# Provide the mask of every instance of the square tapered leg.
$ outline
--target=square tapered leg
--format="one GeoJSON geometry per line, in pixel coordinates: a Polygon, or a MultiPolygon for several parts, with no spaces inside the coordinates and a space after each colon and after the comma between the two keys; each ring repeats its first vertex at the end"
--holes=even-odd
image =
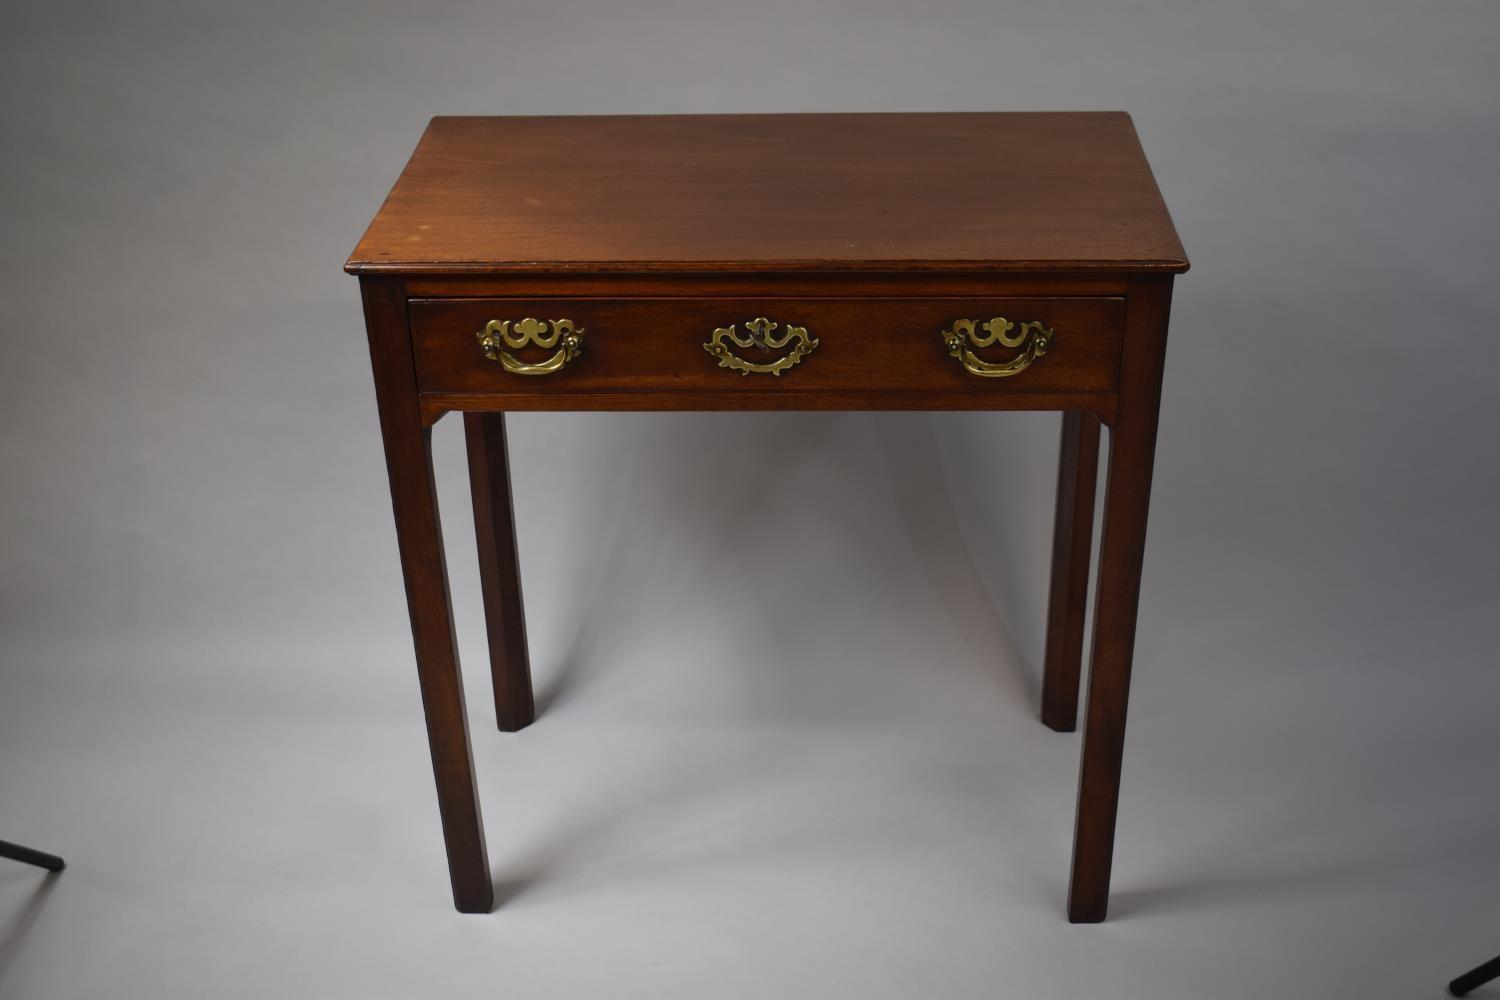
{"type": "Polygon", "coordinates": [[[509,475],[504,413],[465,413],[464,418],[481,583],[488,637],[496,714],[499,730],[510,732],[526,727],[536,718],[528,652],[509,475]]]}
{"type": "Polygon", "coordinates": [[[1068,908],[1070,922],[1102,922],[1107,912],[1127,710],[1154,455],[1171,286],[1168,281],[1141,281],[1132,289],[1122,358],[1118,409],[1111,437],[1098,575],[1091,664],[1068,908]]]}
{"type": "Polygon", "coordinates": [[[1067,733],[1076,728],[1088,585],[1092,552],[1092,534],[1100,433],[1100,420],[1093,413],[1072,410],[1063,414],[1047,626],[1041,716],[1048,728],[1067,733]]]}
{"type": "Polygon", "coordinates": [[[398,287],[376,279],[363,279],[361,286],[374,369],[377,398],[422,697],[455,905],[460,912],[489,912],[493,907],[493,890],[474,775],[431,456],[431,431],[421,420],[403,298],[398,287]]]}

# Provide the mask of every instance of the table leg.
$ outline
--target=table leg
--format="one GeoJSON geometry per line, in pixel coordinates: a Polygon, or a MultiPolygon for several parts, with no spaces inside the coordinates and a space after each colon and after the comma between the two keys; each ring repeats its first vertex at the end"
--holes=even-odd
{"type": "Polygon", "coordinates": [[[431,458],[431,431],[421,421],[403,290],[394,282],[364,278],[361,285],[402,566],[415,645],[417,665],[455,904],[461,912],[489,912],[493,907],[493,891],[474,776],[431,458]]]}
{"type": "Polygon", "coordinates": [[[535,713],[520,582],[503,413],[465,413],[464,417],[482,592],[487,627],[498,729],[508,732],[518,731],[534,721],[535,713]]]}
{"type": "Polygon", "coordinates": [[[1076,729],[1077,710],[1089,575],[1092,552],[1092,536],[1100,431],[1098,416],[1081,410],[1063,413],[1046,642],[1041,714],[1044,724],[1061,733],[1076,729]]]}
{"type": "Polygon", "coordinates": [[[1117,413],[1111,436],[1096,600],[1094,632],[1068,911],[1070,922],[1102,922],[1107,909],[1127,709],[1171,290],[1170,281],[1133,281],[1129,294],[1117,413]]]}

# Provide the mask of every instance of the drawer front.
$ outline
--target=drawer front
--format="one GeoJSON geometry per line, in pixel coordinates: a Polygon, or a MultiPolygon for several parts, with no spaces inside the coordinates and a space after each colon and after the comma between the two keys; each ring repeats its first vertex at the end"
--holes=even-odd
{"type": "Polygon", "coordinates": [[[824,393],[1109,395],[1116,391],[1125,300],[1111,297],[997,298],[636,299],[413,299],[409,307],[420,391],[456,394],[761,393],[795,396],[824,393]]]}

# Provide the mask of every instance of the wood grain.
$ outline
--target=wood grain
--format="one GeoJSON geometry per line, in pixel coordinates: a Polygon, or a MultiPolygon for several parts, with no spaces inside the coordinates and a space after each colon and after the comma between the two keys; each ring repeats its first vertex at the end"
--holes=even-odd
{"type": "Polygon", "coordinates": [[[919,297],[1029,297],[1046,296],[1121,297],[1128,287],[1129,273],[1095,272],[1076,273],[979,271],[835,272],[777,270],[748,273],[661,272],[653,273],[504,272],[498,273],[418,274],[401,279],[409,298],[600,298],[623,299],[694,297],[712,298],[919,297]]]}
{"type": "Polygon", "coordinates": [[[1114,420],[1116,403],[1113,395],[1065,393],[993,394],[984,400],[984,406],[977,405],[973,393],[966,390],[947,392],[799,392],[775,393],[749,390],[707,393],[633,392],[628,391],[581,394],[501,393],[423,393],[419,402],[424,421],[430,426],[450,412],[660,412],[722,410],[763,411],[1003,411],[1086,410],[1109,426],[1114,420]]]}
{"type": "MultiPolygon", "coordinates": [[[[1123,298],[905,299],[704,299],[414,300],[410,307],[420,389],[425,393],[503,393],[577,396],[569,405],[588,410],[590,393],[696,394],[692,408],[725,408],[719,392],[756,393],[773,405],[776,396],[850,392],[963,392],[971,409],[986,409],[993,397],[1064,392],[1105,396],[1115,392],[1124,310],[1123,298]],[[983,322],[1000,315],[1016,323],[1039,320],[1056,332],[1048,351],[1018,376],[982,379],[946,353],[940,332],[961,317],[983,322]],[[516,375],[485,357],[475,337],[490,319],[568,318],[584,330],[584,352],[561,371],[541,376],[516,375]],[[744,324],[757,316],[803,327],[820,342],[798,365],[778,375],[744,374],[722,366],[704,347],[716,328],[744,324]]],[[[976,351],[989,360],[1009,360],[1019,349],[994,345],[976,351]]],[[[740,356],[765,363],[786,352],[739,349],[740,356]]],[[[552,352],[532,347],[528,360],[539,361],[552,352]]]]}
{"type": "Polygon", "coordinates": [[[503,413],[467,413],[464,420],[481,585],[490,653],[493,691],[498,729],[508,732],[518,731],[534,721],[535,711],[518,560],[504,418],[503,413]]]}
{"type": "Polygon", "coordinates": [[[489,912],[493,906],[493,892],[472,760],[432,464],[430,430],[423,425],[418,408],[404,304],[397,286],[375,279],[362,279],[361,286],[403,576],[405,581],[420,684],[455,905],[460,912],[489,912]]]}
{"type": "Polygon", "coordinates": [[[1064,414],[1059,464],[1045,652],[1041,715],[1046,726],[1062,733],[1075,730],[1091,555],[1100,432],[1100,420],[1093,414],[1075,411],[1064,414]]]}
{"type": "Polygon", "coordinates": [[[1112,429],[1098,573],[1093,642],[1068,909],[1071,922],[1098,922],[1106,918],[1126,721],[1171,294],[1171,281],[1143,280],[1131,291],[1117,422],[1112,429]]]}
{"type": "MultiPolygon", "coordinates": [[[[430,425],[448,411],[464,411],[499,726],[518,729],[534,716],[501,414],[515,410],[1065,410],[1042,717],[1057,730],[1075,726],[1100,424],[1112,427],[1068,914],[1071,921],[1101,921],[1107,908],[1125,726],[1172,278],[1189,266],[1128,117],[1116,112],[435,119],[345,268],[360,275],[400,548],[455,902],[462,911],[488,910],[492,896],[471,759],[431,466],[430,425]],[[979,379],[945,353],[938,332],[957,318],[995,317],[1046,322],[1057,334],[1047,354],[1014,379],[979,379]],[[572,319],[586,334],[583,354],[553,376],[516,376],[484,357],[474,336],[489,319],[572,319]],[[716,328],[758,316],[807,327],[820,344],[800,365],[775,378],[723,369],[702,346],[716,328]]],[[[1003,362],[1008,349],[992,346],[980,354],[1003,362]]]]}
{"type": "Polygon", "coordinates": [[[1127,114],[1119,112],[434,118],[388,198],[345,265],[350,272],[455,273],[466,272],[868,270],[1186,270],[1184,253],[1127,114]]]}

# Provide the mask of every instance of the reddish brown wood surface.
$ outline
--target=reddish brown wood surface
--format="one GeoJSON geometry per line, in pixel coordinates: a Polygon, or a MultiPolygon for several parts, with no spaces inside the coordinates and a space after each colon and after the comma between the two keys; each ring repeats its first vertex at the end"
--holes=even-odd
{"type": "Polygon", "coordinates": [[[474,775],[431,456],[430,430],[423,426],[419,413],[404,304],[396,284],[365,278],[361,286],[402,569],[406,587],[418,671],[455,905],[461,912],[488,912],[493,907],[493,891],[474,775]]]}
{"type": "Polygon", "coordinates": [[[430,427],[449,412],[509,412],[646,411],[650,412],[724,410],[769,411],[1018,411],[1083,409],[1094,414],[1107,425],[1114,420],[1115,397],[1096,394],[996,394],[987,398],[983,407],[977,406],[972,392],[817,392],[774,394],[753,390],[738,392],[715,392],[708,407],[702,392],[684,394],[627,392],[591,393],[586,396],[561,394],[443,393],[423,394],[419,400],[423,418],[430,427]]]}
{"type": "Polygon", "coordinates": [[[505,424],[503,413],[465,414],[465,428],[479,567],[489,646],[497,724],[500,731],[514,732],[532,723],[535,714],[509,475],[505,424]]]}
{"type": "MultiPolygon", "coordinates": [[[[410,304],[420,389],[425,393],[577,394],[567,405],[588,410],[590,393],[697,394],[693,409],[723,409],[720,392],[755,392],[773,406],[777,396],[812,393],[959,392],[967,394],[970,408],[984,409],[991,397],[1065,392],[1103,396],[1114,394],[1125,300],[1118,298],[1055,298],[917,299],[699,299],[417,300],[410,304]],[[973,375],[946,352],[940,332],[962,317],[983,323],[998,315],[1013,322],[1040,321],[1056,333],[1046,353],[1021,373],[1002,379],[973,375]],[[525,317],[571,320],[584,330],[583,353],[558,372],[537,376],[512,374],[485,356],[475,336],[492,319],[518,321],[525,317]],[[740,332],[756,316],[804,327],[819,344],[795,366],[779,375],[745,374],[722,366],[704,347],[716,328],[736,325],[740,332]]],[[[791,349],[735,348],[743,358],[765,364],[791,349]]],[[[1008,361],[1021,349],[994,345],[974,351],[987,360],[1008,361]]],[[[551,351],[533,348],[515,353],[533,362],[545,358],[551,351]]]]}
{"type": "MultiPolygon", "coordinates": [[[[533,715],[501,415],[508,410],[897,409],[1067,410],[1060,470],[1043,716],[1056,729],[1075,723],[1100,420],[1112,427],[1068,917],[1100,921],[1107,906],[1128,694],[1172,276],[1188,265],[1127,115],[1111,112],[1020,114],[938,114],[436,119],[345,268],[361,275],[379,408],[455,902],[461,910],[488,910],[492,897],[468,741],[426,427],[450,409],[466,411],[477,529],[500,728],[518,728],[533,715]],[[942,349],[937,332],[957,318],[989,318],[1045,321],[1058,335],[1047,355],[1014,379],[983,379],[968,373],[942,349]],[[571,319],[586,329],[585,354],[554,376],[515,377],[484,357],[473,335],[491,319],[522,319],[571,319]],[[805,326],[821,343],[801,364],[777,378],[722,369],[702,347],[714,328],[760,316],[805,326]]],[[[980,353],[1003,362],[1005,348],[980,353]]]]}
{"type": "Polygon", "coordinates": [[[1100,548],[1093,642],[1068,909],[1071,922],[1102,922],[1107,911],[1128,702],[1171,294],[1171,280],[1142,280],[1130,295],[1117,422],[1111,431],[1105,507],[1100,548]]]}
{"type": "Polygon", "coordinates": [[[1041,716],[1045,724],[1056,731],[1074,731],[1076,723],[1088,584],[1092,554],[1092,537],[1100,432],[1099,419],[1093,414],[1074,411],[1063,415],[1046,638],[1041,716]]]}
{"type": "Polygon", "coordinates": [[[384,205],[346,263],[351,272],[439,273],[523,271],[1012,270],[1183,271],[1187,262],[1128,115],[1120,112],[434,118],[384,205]]]}
{"type": "Polygon", "coordinates": [[[588,298],[637,299],[693,297],[742,298],[758,296],[779,298],[920,297],[1121,297],[1128,287],[1129,273],[1089,272],[1080,273],[977,271],[850,272],[794,271],[782,270],[751,273],[653,272],[629,273],[526,272],[423,274],[401,279],[407,294],[412,299],[476,297],[501,298],[588,298]]]}

